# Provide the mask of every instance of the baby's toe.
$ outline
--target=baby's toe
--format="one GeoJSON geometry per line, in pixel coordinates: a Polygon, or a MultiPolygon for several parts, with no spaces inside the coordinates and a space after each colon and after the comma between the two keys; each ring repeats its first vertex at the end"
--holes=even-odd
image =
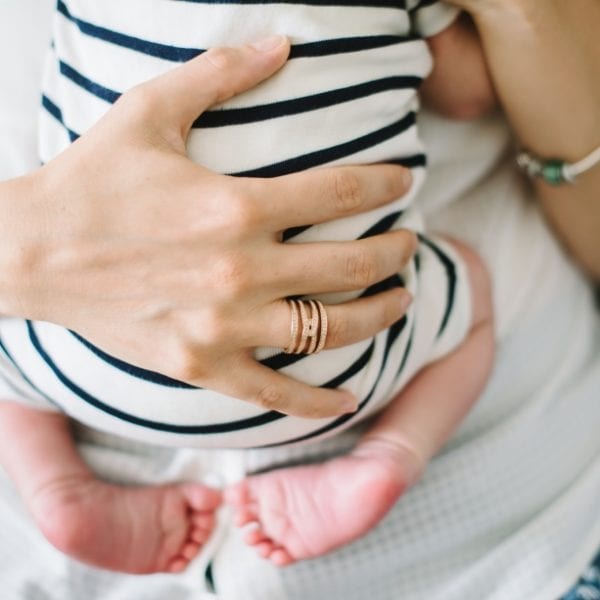
{"type": "Polygon", "coordinates": [[[215,525],[215,521],[216,521],[214,513],[197,513],[192,516],[192,522],[194,527],[208,531],[212,531],[215,525]]]}
{"type": "Polygon", "coordinates": [[[258,553],[261,557],[266,559],[270,557],[273,552],[277,549],[276,545],[270,540],[265,540],[265,541],[258,543],[255,547],[258,553]]]}
{"type": "Polygon", "coordinates": [[[189,536],[190,540],[198,544],[205,544],[211,536],[212,531],[201,528],[194,527],[190,532],[189,536]]]}
{"type": "Polygon", "coordinates": [[[181,557],[189,562],[196,557],[199,552],[200,548],[199,544],[193,541],[188,541],[184,546],[181,551],[181,557]]]}
{"type": "Polygon", "coordinates": [[[182,557],[178,557],[169,562],[165,571],[171,573],[180,573],[184,571],[187,567],[189,565],[189,561],[182,557]]]}
{"type": "Polygon", "coordinates": [[[267,536],[261,528],[254,528],[247,532],[244,537],[244,541],[249,545],[253,546],[265,542],[269,542],[271,539],[267,536]]]}
{"type": "Polygon", "coordinates": [[[185,497],[191,508],[196,511],[213,511],[217,509],[222,502],[223,497],[221,491],[216,489],[197,484],[183,484],[182,490],[185,497]]]}
{"type": "Polygon", "coordinates": [[[285,549],[281,548],[275,548],[269,557],[270,561],[277,566],[284,567],[282,566],[287,566],[295,562],[295,561],[291,556],[285,549]]]}

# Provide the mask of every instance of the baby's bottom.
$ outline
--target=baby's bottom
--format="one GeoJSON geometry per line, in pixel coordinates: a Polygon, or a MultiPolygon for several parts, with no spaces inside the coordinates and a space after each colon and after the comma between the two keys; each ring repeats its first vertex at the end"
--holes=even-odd
{"type": "Polygon", "coordinates": [[[225,499],[236,508],[236,521],[241,526],[253,524],[245,540],[256,548],[260,554],[278,565],[287,565],[297,560],[319,556],[362,536],[379,522],[403,493],[416,482],[428,462],[447,440],[483,390],[491,369],[494,349],[491,293],[487,274],[479,258],[463,245],[453,243],[466,265],[471,286],[472,322],[466,339],[458,348],[422,369],[392,401],[369,429],[349,455],[333,459],[323,464],[282,469],[250,477],[226,491],[225,499]]]}
{"type": "Polygon", "coordinates": [[[131,573],[178,572],[184,570],[210,536],[214,525],[214,511],[221,502],[221,493],[196,483],[186,483],[147,487],[127,487],[114,485],[98,480],[85,464],[77,452],[67,418],[59,413],[41,411],[7,401],[0,401],[0,463],[16,486],[32,516],[48,540],[60,550],[76,559],[106,569],[131,573]]]}

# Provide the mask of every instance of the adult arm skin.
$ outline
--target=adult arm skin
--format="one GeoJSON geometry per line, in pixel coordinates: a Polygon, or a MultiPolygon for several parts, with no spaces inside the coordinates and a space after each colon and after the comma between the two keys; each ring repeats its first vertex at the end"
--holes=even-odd
{"type": "MultiPolygon", "coordinates": [[[[448,0],[470,13],[480,34],[489,68],[500,100],[520,144],[530,152],[544,158],[556,157],[572,162],[578,161],[600,145],[600,3],[596,0],[448,0]]],[[[535,182],[537,195],[549,222],[574,258],[593,279],[600,280],[600,169],[596,166],[578,178],[576,184],[551,187],[539,181],[535,182]]]]}
{"type": "MultiPolygon", "coordinates": [[[[331,416],[354,410],[357,401],[349,392],[310,387],[263,366],[253,359],[253,349],[260,346],[287,347],[290,334],[290,313],[285,296],[362,289],[388,277],[402,268],[415,248],[414,233],[397,231],[353,242],[282,244],[281,233],[287,228],[326,221],[375,208],[401,196],[410,187],[410,171],[391,165],[326,168],[270,179],[233,178],[208,171],[187,158],[185,142],[193,121],[208,107],[252,87],[282,67],[290,48],[285,38],[272,38],[268,45],[212,49],[193,60],[124,94],[99,123],[46,166],[24,177],[0,183],[0,314],[55,323],[74,330],[108,352],[133,364],[289,414],[308,417],[331,416]]],[[[330,327],[327,348],[346,345],[369,337],[400,319],[410,300],[405,290],[393,290],[328,308],[330,327]]]]}

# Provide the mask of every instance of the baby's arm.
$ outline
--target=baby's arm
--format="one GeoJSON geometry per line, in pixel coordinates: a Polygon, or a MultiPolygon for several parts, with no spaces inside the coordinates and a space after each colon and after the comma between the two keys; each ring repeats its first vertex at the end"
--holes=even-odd
{"type": "Polygon", "coordinates": [[[439,33],[426,39],[434,60],[433,70],[420,88],[421,96],[425,105],[445,116],[456,119],[473,119],[488,113],[497,106],[497,96],[486,63],[480,39],[471,19],[463,13],[453,24],[439,33]]]}
{"type": "Polygon", "coordinates": [[[492,367],[494,348],[492,305],[489,279],[486,270],[478,256],[463,245],[453,242],[467,266],[471,290],[472,312],[472,322],[466,338],[458,348],[422,369],[394,399],[361,439],[354,453],[358,455],[381,458],[395,462],[404,489],[415,482],[431,458],[445,443],[482,392],[492,367]]]}

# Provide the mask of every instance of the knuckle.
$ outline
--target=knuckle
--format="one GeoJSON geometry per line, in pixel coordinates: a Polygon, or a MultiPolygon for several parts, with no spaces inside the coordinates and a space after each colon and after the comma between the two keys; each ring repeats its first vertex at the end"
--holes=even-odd
{"type": "Polygon", "coordinates": [[[182,344],[173,350],[172,349],[170,359],[171,367],[168,373],[175,379],[181,381],[189,381],[198,379],[201,375],[201,369],[195,352],[191,344],[182,344]]]}
{"type": "Polygon", "coordinates": [[[139,120],[145,120],[149,118],[155,117],[159,107],[159,102],[153,87],[148,83],[142,83],[125,92],[116,103],[122,111],[126,112],[127,116],[139,120]]]}
{"type": "Polygon", "coordinates": [[[226,200],[228,209],[227,212],[227,227],[231,235],[245,236],[254,231],[260,222],[260,217],[258,208],[253,200],[248,196],[241,193],[229,193],[226,200]]]}
{"type": "Polygon", "coordinates": [[[356,251],[346,260],[346,275],[349,282],[358,289],[368,286],[375,281],[376,271],[376,266],[371,256],[365,250],[356,251]]]}
{"type": "Polygon", "coordinates": [[[344,170],[333,171],[331,175],[331,182],[330,186],[332,193],[332,200],[336,213],[343,215],[360,209],[364,201],[364,196],[362,192],[362,187],[358,176],[351,169],[342,169],[344,170]]]}
{"type": "Polygon", "coordinates": [[[214,69],[221,72],[230,70],[236,64],[236,53],[234,49],[225,47],[215,47],[209,49],[203,54],[204,60],[208,62],[214,69]]]}
{"type": "Polygon", "coordinates": [[[325,417],[330,416],[330,411],[327,410],[325,406],[321,405],[320,403],[314,402],[315,403],[307,404],[304,408],[302,417],[310,419],[316,419],[325,417]]]}
{"type": "Polygon", "coordinates": [[[213,267],[212,279],[215,287],[219,292],[221,296],[233,300],[243,297],[251,290],[253,281],[252,269],[248,264],[247,258],[238,254],[233,254],[222,259],[218,264],[213,267]]]}
{"type": "Polygon", "coordinates": [[[276,410],[281,412],[285,411],[288,403],[285,395],[281,389],[275,385],[269,384],[259,390],[255,400],[257,404],[268,410],[276,410]]]}

